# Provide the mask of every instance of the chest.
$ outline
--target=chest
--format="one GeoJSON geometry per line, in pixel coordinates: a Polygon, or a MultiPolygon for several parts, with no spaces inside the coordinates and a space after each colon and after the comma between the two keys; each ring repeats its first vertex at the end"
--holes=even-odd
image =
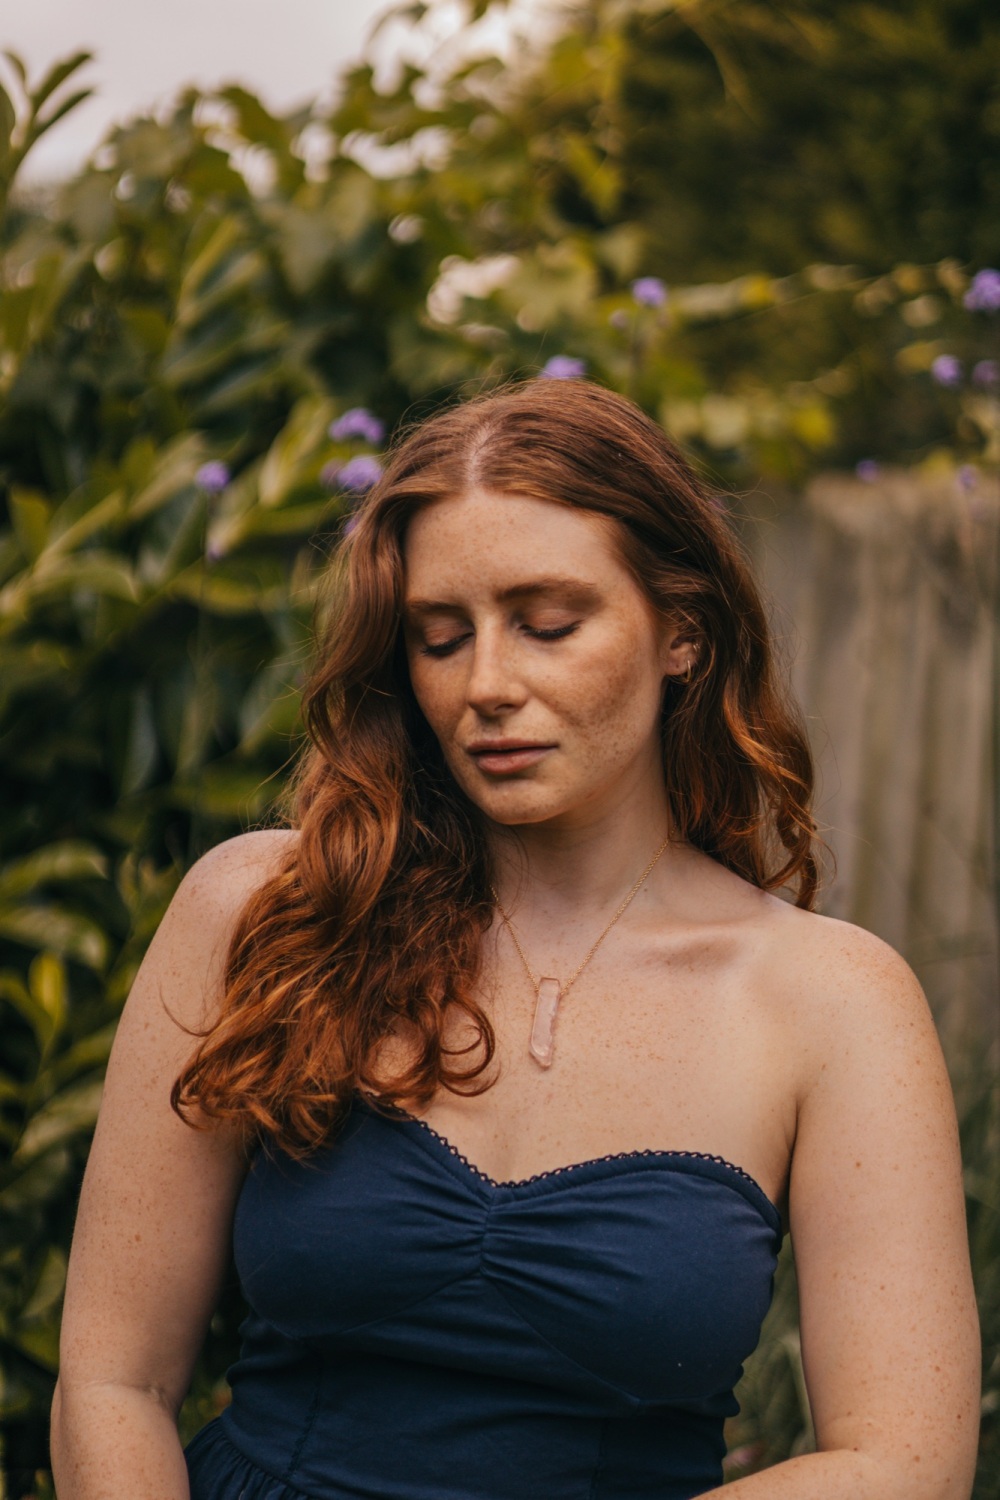
{"type": "MultiPolygon", "coordinates": [[[[619,943],[613,954],[599,955],[559,1002],[554,1022],[552,1066],[542,1068],[528,1050],[538,993],[521,964],[498,943],[487,950],[474,996],[494,1028],[495,1059],[481,1081],[491,1085],[479,1095],[463,1096],[441,1089],[419,1117],[487,1176],[497,1181],[519,1180],[612,1153],[652,1149],[702,1152],[732,1161],[755,1178],[774,1202],[783,1198],[795,1125],[795,1066],[768,991],[767,968],[755,946],[744,941],[653,942],[619,943]]],[[[402,1027],[379,1050],[379,1067],[386,1078],[412,1058],[411,1043],[402,1027]]],[[[476,1035],[466,1017],[456,1014],[447,1025],[446,1044],[455,1049],[471,1045],[476,1035]]]]}

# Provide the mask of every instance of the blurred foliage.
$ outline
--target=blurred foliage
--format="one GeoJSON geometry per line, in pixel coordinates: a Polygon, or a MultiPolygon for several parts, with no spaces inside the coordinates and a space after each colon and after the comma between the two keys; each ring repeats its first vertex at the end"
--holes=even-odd
{"type": "MultiPolygon", "coordinates": [[[[998,16],[987,4],[924,0],[901,14],[896,6],[590,0],[552,40],[507,69],[475,49],[482,4],[470,5],[465,51],[400,65],[393,80],[366,63],[344,75],[335,106],[276,117],[242,87],[182,94],[171,114],[118,128],[84,171],[50,191],[18,189],[17,172],[36,139],[87,94],[74,83],[87,54],[68,57],[35,86],[8,56],[12,95],[0,90],[0,752],[8,813],[0,827],[0,1221],[0,1439],[9,1494],[28,1494],[43,1468],[63,1280],[76,1197],[116,1018],[145,945],[184,869],[206,846],[266,817],[294,743],[297,692],[316,580],[351,501],[336,472],[373,443],[329,435],[335,418],[364,406],[391,428],[463,393],[534,373],[553,356],[571,356],[661,419],[719,484],[798,483],[817,467],[885,456],[906,463],[1000,460],[996,388],[969,381],[972,365],[994,357],[997,320],[962,306],[971,276],[997,247],[998,16]],[[941,355],[961,362],[944,385],[932,373],[941,355]]],[[[766,1336],[744,1382],[744,1413],[733,1427],[733,1474],[773,1462],[808,1442],[790,1272],[783,1269],[766,1336]]],[[[996,1119],[984,1088],[969,1091],[970,1212],[990,1354],[981,1498],[1000,1489],[995,1413],[1000,1397],[996,1119]]],[[[234,1285],[218,1310],[181,1424],[185,1437],[218,1408],[239,1314],[234,1285]]],[[[430,6],[405,7],[418,35],[430,6]]]]}
{"type": "Polygon", "coordinates": [[[678,276],[692,263],[716,277],[766,266],[785,275],[813,261],[851,262],[876,270],[952,257],[963,263],[993,263],[1000,217],[1000,14],[983,0],[912,0],[904,6],[855,0],[717,0],[711,3],[629,6],[625,26],[627,54],[619,120],[630,208],[651,225],[657,257],[667,275],[678,276]]]}

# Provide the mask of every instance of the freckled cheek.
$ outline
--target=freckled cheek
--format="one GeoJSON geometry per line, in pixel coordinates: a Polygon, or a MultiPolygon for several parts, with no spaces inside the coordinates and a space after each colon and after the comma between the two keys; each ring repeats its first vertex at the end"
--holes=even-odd
{"type": "Polygon", "coordinates": [[[614,760],[630,752],[650,734],[657,721],[660,699],[660,680],[650,661],[649,654],[638,641],[629,639],[577,665],[568,683],[564,679],[552,684],[551,704],[575,730],[581,749],[586,749],[600,760],[614,760]]]}
{"type": "Polygon", "coordinates": [[[423,713],[431,727],[439,737],[447,737],[454,729],[461,714],[464,701],[457,680],[452,680],[449,674],[442,671],[423,673],[421,660],[411,659],[409,664],[411,686],[423,713]]]}

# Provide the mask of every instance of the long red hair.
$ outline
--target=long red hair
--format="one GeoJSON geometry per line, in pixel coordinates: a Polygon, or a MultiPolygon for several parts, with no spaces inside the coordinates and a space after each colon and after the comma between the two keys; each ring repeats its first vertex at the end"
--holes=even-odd
{"type": "Polygon", "coordinates": [[[627,399],[587,382],[537,379],[443,410],[401,438],[333,563],[332,601],[303,708],[310,743],[293,783],[292,818],[301,835],[281,870],[250,898],[238,921],[227,960],[224,1010],[173,1087],[174,1109],[237,1122],[247,1140],[266,1140],[302,1156],[334,1136],[358,1087],[395,1102],[429,1103],[440,1085],[465,1093],[483,1092],[496,1041],[488,1018],[473,997],[481,937],[492,921],[491,862],[484,822],[454,782],[411,690],[400,628],[406,526],[416,509],[475,488],[571,504],[613,519],[628,568],[654,607],[685,618],[700,649],[691,683],[668,682],[662,717],[663,765],[674,833],[763,890],[795,885],[795,904],[811,909],[818,884],[810,750],[799,716],[776,672],[765,611],[744,551],[726,514],[704,492],[684,457],[655,424],[627,399]],[[408,1066],[394,1077],[378,1075],[375,1049],[401,1017],[418,1043],[408,1066]],[[466,1013],[478,1038],[467,1057],[444,1048],[444,1020],[449,1006],[466,1013]]]}

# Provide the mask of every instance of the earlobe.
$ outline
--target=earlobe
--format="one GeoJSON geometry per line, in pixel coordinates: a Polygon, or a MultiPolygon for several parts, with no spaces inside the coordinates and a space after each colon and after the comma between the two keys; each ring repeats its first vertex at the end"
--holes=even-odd
{"type": "Polygon", "coordinates": [[[699,644],[692,630],[688,626],[679,628],[672,626],[664,632],[661,654],[661,666],[664,677],[681,682],[689,682],[697,667],[699,644]]]}

